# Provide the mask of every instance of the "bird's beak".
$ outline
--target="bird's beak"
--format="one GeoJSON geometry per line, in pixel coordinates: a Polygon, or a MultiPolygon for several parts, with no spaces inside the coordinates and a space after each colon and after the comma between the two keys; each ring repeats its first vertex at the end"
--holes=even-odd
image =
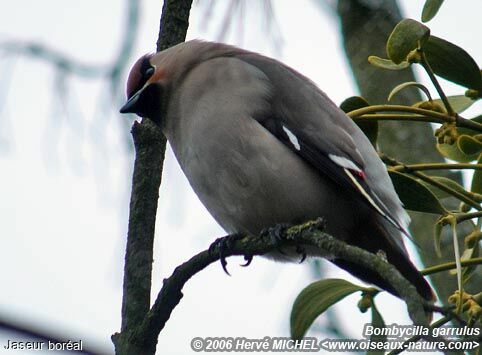
{"type": "Polygon", "coordinates": [[[157,83],[149,83],[132,95],[120,110],[120,113],[134,113],[141,117],[148,117],[155,122],[160,122],[162,98],[161,96],[163,89],[161,85],[157,83]]]}
{"type": "Polygon", "coordinates": [[[137,92],[130,98],[128,100],[120,109],[120,113],[137,113],[137,106],[140,96],[142,92],[142,89],[137,92]]]}

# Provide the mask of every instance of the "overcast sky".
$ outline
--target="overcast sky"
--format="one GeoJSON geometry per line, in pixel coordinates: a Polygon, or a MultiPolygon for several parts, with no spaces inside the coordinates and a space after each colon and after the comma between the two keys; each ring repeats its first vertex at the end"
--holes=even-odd
{"type": "MultiPolygon", "coordinates": [[[[72,78],[69,82],[67,100],[59,94],[55,71],[42,61],[0,53],[0,226],[0,314],[42,326],[111,351],[110,335],[119,329],[123,263],[133,156],[125,142],[131,124],[111,102],[100,102],[107,87],[96,81],[72,78]]],[[[159,339],[164,354],[190,354],[190,340],[196,336],[240,336],[250,338],[289,335],[289,311],[296,295],[314,279],[308,265],[282,264],[256,258],[248,269],[238,267],[242,259],[228,259],[232,277],[225,276],[219,264],[212,265],[187,283],[181,303],[174,311],[159,339]]],[[[126,11],[124,1],[17,0],[0,4],[0,40],[11,39],[42,42],[80,60],[92,63],[107,62],[117,53],[126,11]]],[[[247,7],[242,46],[278,58],[311,78],[338,104],[345,98],[357,93],[341,49],[338,24],[328,11],[323,11],[310,0],[275,0],[275,11],[283,40],[281,50],[274,49],[262,26],[258,6],[247,7]]],[[[165,165],[156,230],[153,296],[159,291],[162,279],[170,275],[175,267],[203,249],[223,233],[196,198],[169,149],[165,165]]],[[[478,63],[482,63],[482,47],[480,43],[481,0],[452,1],[445,3],[437,17],[429,24],[433,34],[454,42],[468,50],[478,63]]],[[[142,23],[132,62],[139,56],[155,49],[161,6],[159,1],[147,0],[142,2],[142,23]]],[[[206,24],[199,5],[193,8],[188,38],[216,39],[223,6],[216,7],[212,22],[206,24]]],[[[359,338],[363,324],[369,322],[369,315],[359,313],[356,303],[359,297],[351,296],[337,306],[341,320],[349,319],[348,333],[359,338]]],[[[376,299],[387,323],[409,324],[403,303],[391,296],[383,294],[376,299]]],[[[419,20],[422,2],[406,0],[400,2],[407,16],[419,20]]],[[[462,94],[463,89],[447,84],[447,94],[462,94]]],[[[330,268],[330,276],[350,277],[338,270],[330,268]]],[[[240,36],[233,34],[226,41],[239,45],[240,36]]],[[[7,340],[13,337],[0,335],[0,354],[7,340]]],[[[471,111],[480,113],[480,105],[471,111]]]]}

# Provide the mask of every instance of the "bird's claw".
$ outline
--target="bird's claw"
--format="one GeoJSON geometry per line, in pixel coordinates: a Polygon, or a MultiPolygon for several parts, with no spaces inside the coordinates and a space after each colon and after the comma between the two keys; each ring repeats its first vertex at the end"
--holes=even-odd
{"type": "Polygon", "coordinates": [[[249,266],[251,263],[253,259],[253,255],[244,255],[245,264],[244,262],[244,264],[240,264],[240,266],[245,267],[249,266]]]}
{"type": "Polygon", "coordinates": [[[300,245],[297,245],[296,250],[297,253],[301,255],[300,261],[299,262],[300,264],[304,262],[305,261],[307,256],[306,251],[304,247],[300,245]]]}
{"type": "MultiPolygon", "coordinates": [[[[227,275],[231,276],[227,268],[226,251],[231,249],[233,245],[237,240],[242,239],[245,235],[237,234],[231,234],[233,235],[228,235],[217,239],[210,245],[209,250],[210,253],[214,253],[217,250],[222,268],[227,275]]],[[[245,255],[244,258],[246,263],[240,266],[248,266],[251,262],[254,256],[250,255],[245,255]]]]}
{"type": "Polygon", "coordinates": [[[218,238],[210,245],[209,250],[210,253],[214,253],[217,248],[217,253],[218,253],[221,265],[224,271],[227,275],[231,276],[231,275],[227,269],[226,252],[227,248],[228,250],[231,244],[230,241],[232,235],[222,237],[218,238]]]}

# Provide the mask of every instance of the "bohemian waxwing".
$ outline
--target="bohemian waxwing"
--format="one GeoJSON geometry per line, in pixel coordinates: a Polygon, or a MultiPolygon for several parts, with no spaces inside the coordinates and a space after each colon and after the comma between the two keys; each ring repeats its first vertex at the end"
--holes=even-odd
{"type": "MultiPolygon", "coordinates": [[[[263,229],[282,223],[296,224],[322,217],[326,220],[326,232],[346,242],[374,253],[382,252],[391,263],[415,286],[422,297],[429,300],[434,297],[429,285],[410,261],[402,239],[410,220],[395,191],[384,165],[366,136],[313,82],[289,67],[273,59],[228,45],[194,40],[177,45],[159,53],[145,55],[134,64],[127,81],[127,102],[121,109],[122,113],[132,113],[149,118],[158,124],[167,138],[182,169],[199,198],[218,223],[229,233],[248,233],[257,236],[263,229]]],[[[361,279],[374,284],[396,295],[393,288],[372,271],[343,260],[331,259],[333,263],[361,279]]],[[[290,254],[275,252],[270,255],[275,258],[299,260],[299,254],[290,254]]],[[[315,250],[307,250],[309,255],[321,254],[315,250]]]]}

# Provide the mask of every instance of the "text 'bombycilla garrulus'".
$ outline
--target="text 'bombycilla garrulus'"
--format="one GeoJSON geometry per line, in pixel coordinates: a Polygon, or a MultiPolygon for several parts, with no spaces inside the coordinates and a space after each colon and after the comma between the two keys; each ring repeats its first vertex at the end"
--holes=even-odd
{"type": "MultiPolygon", "coordinates": [[[[121,109],[122,113],[130,112],[152,119],[162,129],[194,191],[218,223],[229,233],[245,233],[257,235],[266,228],[282,223],[296,224],[322,217],[326,220],[326,232],[339,239],[374,253],[382,252],[391,263],[415,286],[422,297],[431,300],[433,296],[432,289],[410,261],[402,239],[409,223],[409,218],[396,193],[384,165],[366,136],[314,83],[291,68],[273,59],[228,45],[195,40],[177,45],[162,52],[143,56],[133,66],[127,82],[127,102],[121,109]]],[[[395,294],[394,289],[374,272],[355,264],[339,259],[331,259],[333,263],[362,279],[395,294]]],[[[280,259],[290,258],[285,254],[274,252],[270,256],[280,259]]],[[[308,254],[321,255],[318,251],[307,249],[308,254]]],[[[297,261],[300,256],[293,252],[292,259],[297,261]]]]}

